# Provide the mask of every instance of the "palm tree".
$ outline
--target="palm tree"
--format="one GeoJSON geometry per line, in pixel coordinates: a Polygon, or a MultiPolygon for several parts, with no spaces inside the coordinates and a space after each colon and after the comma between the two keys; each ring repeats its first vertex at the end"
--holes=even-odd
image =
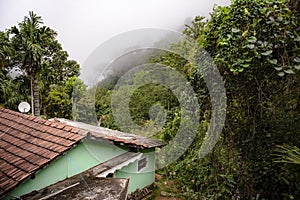
{"type": "Polygon", "coordinates": [[[44,61],[50,58],[51,53],[51,45],[55,40],[56,34],[53,30],[48,27],[44,26],[41,17],[32,12],[29,12],[29,17],[25,16],[23,21],[17,25],[20,27],[12,27],[10,32],[13,34],[12,42],[17,53],[16,59],[20,62],[18,67],[22,70],[29,76],[31,84],[31,94],[32,114],[36,116],[40,116],[39,93],[39,78],[41,71],[44,66],[44,61]]]}

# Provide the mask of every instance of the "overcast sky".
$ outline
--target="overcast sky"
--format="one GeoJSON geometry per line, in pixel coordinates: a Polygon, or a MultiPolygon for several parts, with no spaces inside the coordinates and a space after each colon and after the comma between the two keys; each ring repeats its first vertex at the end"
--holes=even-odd
{"type": "Polygon", "coordinates": [[[0,0],[0,30],[2,31],[22,21],[24,16],[28,14],[29,11],[33,11],[43,18],[45,25],[49,26],[58,33],[58,39],[65,50],[67,50],[71,58],[82,64],[91,52],[102,43],[114,36],[127,31],[142,28],[159,28],[177,30],[184,25],[187,19],[200,15],[208,17],[214,5],[228,5],[231,0],[0,0]]]}

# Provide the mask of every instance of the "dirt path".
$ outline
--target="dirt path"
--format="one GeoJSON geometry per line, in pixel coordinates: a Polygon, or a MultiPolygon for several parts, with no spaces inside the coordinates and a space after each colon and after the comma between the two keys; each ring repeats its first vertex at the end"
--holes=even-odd
{"type": "Polygon", "coordinates": [[[173,192],[177,191],[176,185],[175,181],[171,180],[168,180],[162,181],[162,176],[157,174],[155,176],[156,183],[157,182],[160,194],[154,199],[157,200],[183,200],[181,199],[176,197],[172,197],[173,195],[175,196],[173,192]]]}

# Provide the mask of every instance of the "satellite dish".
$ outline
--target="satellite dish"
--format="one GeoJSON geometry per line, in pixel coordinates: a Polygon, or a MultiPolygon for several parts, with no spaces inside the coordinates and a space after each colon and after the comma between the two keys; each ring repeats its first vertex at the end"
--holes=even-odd
{"type": "Polygon", "coordinates": [[[21,102],[18,106],[18,110],[23,113],[27,113],[30,109],[30,107],[29,103],[25,102],[21,102]]]}

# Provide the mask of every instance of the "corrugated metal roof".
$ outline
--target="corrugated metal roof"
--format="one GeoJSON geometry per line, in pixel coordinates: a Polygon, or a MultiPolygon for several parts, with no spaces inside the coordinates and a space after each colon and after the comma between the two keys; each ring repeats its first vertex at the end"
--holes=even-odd
{"type": "Polygon", "coordinates": [[[38,191],[34,191],[28,194],[21,196],[22,199],[27,200],[59,200],[64,199],[71,200],[93,199],[102,200],[125,200],[127,196],[127,192],[129,183],[129,179],[111,178],[105,178],[89,177],[77,175],[72,177],[64,180],[42,189],[38,191]]]}
{"type": "Polygon", "coordinates": [[[101,177],[107,177],[107,175],[111,173],[115,173],[115,171],[121,169],[125,166],[127,166],[131,163],[132,163],[141,158],[143,154],[142,153],[134,152],[127,152],[125,153],[120,155],[113,158],[90,169],[89,170],[89,171],[92,176],[101,177]]]}
{"type": "Polygon", "coordinates": [[[119,145],[124,145],[133,147],[138,148],[151,148],[160,147],[166,145],[166,143],[164,143],[158,140],[153,139],[143,136],[132,134],[122,132],[105,128],[91,125],[85,123],[68,120],[67,119],[55,118],[54,121],[58,121],[87,131],[89,132],[87,133],[82,132],[84,135],[82,136],[88,136],[86,135],[89,134],[90,139],[98,140],[103,140],[103,139],[111,141],[119,145]]]}
{"type": "Polygon", "coordinates": [[[52,122],[36,117],[23,114],[6,109],[0,107],[0,197],[34,174],[55,159],[72,148],[75,145],[80,142],[86,132],[88,132],[59,122],[52,122]]]}

